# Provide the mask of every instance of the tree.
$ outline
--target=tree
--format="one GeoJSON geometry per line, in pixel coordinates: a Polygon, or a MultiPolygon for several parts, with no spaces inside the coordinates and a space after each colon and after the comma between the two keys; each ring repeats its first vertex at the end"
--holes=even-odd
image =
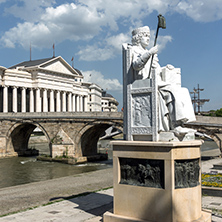
{"type": "Polygon", "coordinates": [[[222,108],[217,110],[216,111],[215,113],[217,117],[222,117],[222,108]]]}

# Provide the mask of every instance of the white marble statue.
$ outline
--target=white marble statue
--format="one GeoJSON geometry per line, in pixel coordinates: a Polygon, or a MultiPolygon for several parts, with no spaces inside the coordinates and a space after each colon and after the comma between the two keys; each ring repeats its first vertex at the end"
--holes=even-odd
{"type": "Polygon", "coordinates": [[[135,80],[142,79],[147,79],[149,75],[150,64],[152,55],[154,55],[152,65],[152,69],[156,69],[156,75],[157,83],[158,87],[159,115],[158,132],[174,130],[174,133],[183,134],[187,133],[190,129],[182,127],[183,123],[194,121],[196,120],[192,105],[191,99],[188,90],[180,86],[182,85],[176,79],[178,75],[178,70],[171,65],[167,65],[166,67],[160,67],[157,55],[158,50],[158,46],[153,47],[149,50],[145,48],[149,45],[150,35],[150,30],[148,26],[144,26],[133,30],[132,35],[132,66],[135,71],[134,78],[135,80]]]}

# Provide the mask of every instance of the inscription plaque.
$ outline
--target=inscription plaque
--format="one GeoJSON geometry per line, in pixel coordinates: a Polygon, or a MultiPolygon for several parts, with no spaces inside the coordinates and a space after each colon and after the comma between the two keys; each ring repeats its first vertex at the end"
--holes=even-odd
{"type": "Polygon", "coordinates": [[[125,158],[119,158],[120,165],[121,177],[120,184],[124,184],[138,186],[151,187],[160,188],[164,189],[164,160],[155,160],[145,159],[125,158]]]}

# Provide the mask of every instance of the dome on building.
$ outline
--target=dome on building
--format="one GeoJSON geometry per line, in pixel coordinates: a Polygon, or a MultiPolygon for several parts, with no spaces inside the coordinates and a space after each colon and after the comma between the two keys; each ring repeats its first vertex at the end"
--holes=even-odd
{"type": "Polygon", "coordinates": [[[112,95],[103,90],[102,93],[102,97],[105,97],[114,98],[112,95]]]}
{"type": "Polygon", "coordinates": [[[75,68],[74,68],[77,73],[82,76],[83,76],[83,75],[80,70],[79,70],[75,68]]]}

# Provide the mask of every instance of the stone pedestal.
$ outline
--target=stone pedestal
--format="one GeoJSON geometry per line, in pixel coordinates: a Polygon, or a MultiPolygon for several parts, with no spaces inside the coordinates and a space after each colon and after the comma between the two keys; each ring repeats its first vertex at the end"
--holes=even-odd
{"type": "Polygon", "coordinates": [[[113,149],[114,190],[114,200],[113,213],[107,212],[104,215],[104,222],[140,222],[144,221],[151,222],[172,222],[211,221],[211,214],[206,211],[202,211],[201,206],[201,182],[200,159],[200,151],[201,141],[171,142],[156,142],[134,141],[112,141],[113,149]]]}

